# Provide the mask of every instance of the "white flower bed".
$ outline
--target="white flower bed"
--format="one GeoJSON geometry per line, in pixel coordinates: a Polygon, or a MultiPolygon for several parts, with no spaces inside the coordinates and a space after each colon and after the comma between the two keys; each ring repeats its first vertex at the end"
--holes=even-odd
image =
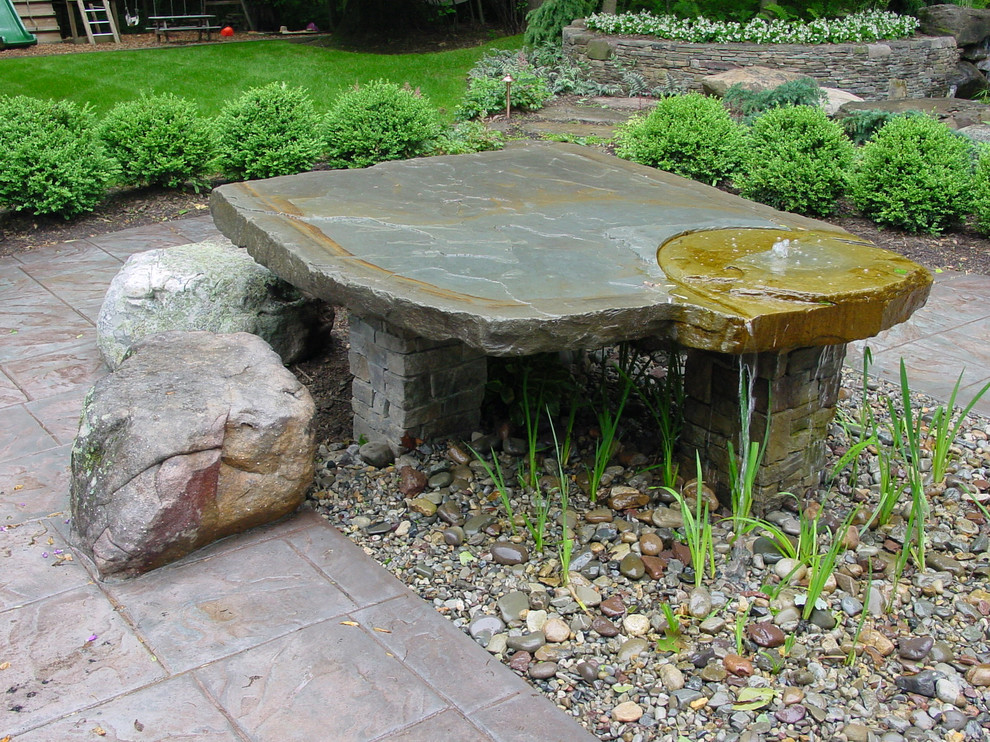
{"type": "Polygon", "coordinates": [[[754,19],[746,23],[713,21],[700,17],[692,19],[680,19],[671,15],[656,16],[647,11],[636,14],[611,15],[599,13],[590,15],[586,20],[588,28],[607,34],[652,36],[677,41],[700,43],[816,44],[869,42],[884,39],[904,38],[913,35],[920,23],[916,18],[883,11],[868,11],[834,19],[819,19],[808,22],[800,22],[754,19]]]}

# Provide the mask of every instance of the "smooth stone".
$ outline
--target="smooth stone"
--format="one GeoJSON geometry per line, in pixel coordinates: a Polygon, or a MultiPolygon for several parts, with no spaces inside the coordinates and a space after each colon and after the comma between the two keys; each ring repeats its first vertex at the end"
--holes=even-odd
{"type": "Polygon", "coordinates": [[[949,678],[941,678],[936,681],[936,697],[941,701],[948,704],[957,704],[961,697],[961,689],[958,683],[949,678]]]}
{"type": "Polygon", "coordinates": [[[392,464],[395,458],[394,454],[388,443],[380,441],[372,441],[362,445],[359,450],[359,455],[365,463],[378,469],[384,468],[392,464]]]}
{"type": "Polygon", "coordinates": [[[592,627],[593,619],[582,611],[581,613],[577,613],[569,620],[568,625],[572,633],[576,634],[590,630],[592,627]]]}
{"type": "Polygon", "coordinates": [[[894,645],[892,641],[882,633],[873,629],[864,629],[860,634],[859,643],[864,646],[868,646],[872,647],[879,652],[885,658],[894,652],[894,645]]]}
{"type": "Polygon", "coordinates": [[[638,721],[642,718],[644,711],[642,707],[633,701],[626,701],[613,708],[612,712],[612,716],[617,722],[624,723],[632,723],[638,721]]]}
{"type": "Polygon", "coordinates": [[[509,649],[531,653],[535,651],[546,643],[546,639],[543,631],[537,631],[515,636],[509,636],[507,643],[509,649]]]}
{"type": "Polygon", "coordinates": [[[643,577],[646,570],[644,562],[639,556],[634,553],[629,553],[620,561],[619,568],[620,573],[630,579],[637,580],[643,577]]]}
{"type": "Polygon", "coordinates": [[[453,546],[460,546],[465,541],[465,534],[463,530],[460,526],[452,526],[443,531],[443,538],[446,544],[453,546]]]}
{"type": "Polygon", "coordinates": [[[650,501],[649,495],[642,493],[634,488],[623,485],[612,487],[608,502],[610,507],[614,510],[623,510],[646,507],[650,501]]]}
{"type": "Polygon", "coordinates": [[[967,716],[958,710],[950,709],[943,712],[942,717],[941,726],[951,730],[959,731],[965,729],[966,725],[969,720],[967,716]]]}
{"type": "Polygon", "coordinates": [[[486,646],[486,651],[495,655],[502,655],[507,649],[507,643],[508,635],[504,633],[499,633],[492,636],[486,646]]]}
{"type": "Polygon", "coordinates": [[[675,529],[683,527],[683,517],[680,511],[673,510],[670,508],[660,506],[653,511],[652,520],[653,525],[659,528],[668,528],[675,529]]]}
{"type": "Polygon", "coordinates": [[[528,448],[525,440],[517,437],[508,437],[503,442],[503,451],[510,456],[520,456],[526,453],[528,448]]]}
{"type": "Polygon", "coordinates": [[[807,709],[798,703],[793,705],[789,705],[775,711],[774,715],[777,720],[784,724],[796,724],[804,719],[807,714],[807,709]]]}
{"type": "Polygon", "coordinates": [[[529,603],[527,594],[520,591],[513,591],[504,595],[498,599],[497,604],[503,620],[508,623],[519,620],[523,611],[529,611],[529,603]]]}
{"type": "Polygon", "coordinates": [[[833,629],[836,625],[836,620],[832,613],[828,611],[814,608],[811,613],[809,618],[809,622],[827,631],[833,629]]]}
{"type": "Polygon", "coordinates": [[[495,518],[490,515],[475,515],[470,517],[464,522],[463,527],[465,534],[469,537],[483,531],[490,525],[495,522],[495,518]]]}
{"type": "Polygon", "coordinates": [[[934,551],[926,553],[925,561],[927,566],[936,571],[943,572],[948,572],[956,577],[961,577],[965,575],[966,570],[962,563],[944,554],[934,551]]]}
{"type": "Polygon", "coordinates": [[[525,546],[506,541],[499,541],[492,544],[490,549],[493,561],[499,564],[506,565],[513,565],[522,564],[528,561],[529,557],[529,553],[525,546]]]}
{"type": "Polygon", "coordinates": [[[626,611],[626,607],[620,596],[616,594],[611,596],[600,603],[599,607],[603,614],[610,618],[615,618],[623,615],[626,611]]]}
{"type": "Polygon", "coordinates": [[[671,692],[682,690],[685,686],[685,678],[682,672],[673,664],[668,663],[660,666],[658,674],[661,684],[666,691],[671,692]]]}
{"type": "Polygon", "coordinates": [[[533,589],[529,596],[529,606],[531,610],[540,611],[545,611],[550,607],[552,599],[550,594],[548,591],[541,589],[533,589]]]}
{"type": "Polygon", "coordinates": [[[726,625],[726,620],[718,616],[713,616],[706,619],[699,624],[699,630],[703,633],[711,635],[715,635],[720,633],[726,625]]]}
{"type": "Polygon", "coordinates": [[[592,524],[609,523],[613,521],[614,515],[611,510],[604,508],[596,508],[586,512],[584,517],[587,522],[592,524]]]}
{"type": "Polygon", "coordinates": [[[452,474],[448,471],[441,471],[429,477],[428,482],[428,486],[433,489],[439,489],[450,486],[453,480],[452,474]]]}
{"type": "Polygon", "coordinates": [[[976,687],[985,687],[990,686],[990,664],[983,663],[972,666],[966,673],[965,677],[967,682],[976,687]]]}
{"type": "Polygon", "coordinates": [[[641,554],[645,556],[655,556],[661,553],[664,549],[664,544],[662,539],[655,533],[647,533],[640,536],[639,540],[640,550],[641,554]]]}
{"type": "Polygon", "coordinates": [[[651,556],[643,556],[642,559],[646,573],[652,580],[658,580],[664,575],[664,563],[659,557],[651,556]]]}
{"type": "Polygon", "coordinates": [[[723,664],[726,670],[731,674],[740,677],[750,677],[755,671],[753,663],[748,659],[735,654],[727,654],[723,659],[723,664]]]}
{"type": "Polygon", "coordinates": [[[724,665],[718,662],[712,661],[703,667],[700,673],[701,679],[706,682],[720,683],[726,679],[729,672],[725,669],[724,665]]]}
{"type": "Polygon", "coordinates": [[[845,595],[840,601],[840,607],[845,614],[849,616],[858,616],[863,610],[863,604],[856,598],[850,595],[845,595]]]}
{"type": "Polygon", "coordinates": [[[774,573],[782,580],[787,580],[793,583],[799,583],[807,574],[807,569],[804,564],[795,559],[789,558],[783,558],[776,563],[773,568],[774,573]]]}
{"type": "Polygon", "coordinates": [[[636,637],[627,640],[620,646],[616,656],[617,662],[624,663],[645,652],[649,647],[648,642],[644,639],[636,637]]]}
{"type": "Polygon", "coordinates": [[[589,608],[601,605],[602,599],[601,595],[597,590],[592,587],[582,585],[572,586],[577,600],[585,606],[589,608]]]}
{"type": "Polygon", "coordinates": [[[365,530],[368,535],[385,535],[395,530],[396,524],[385,521],[370,524],[365,530]]]}
{"type": "Polygon", "coordinates": [[[531,608],[526,617],[526,627],[531,632],[542,631],[544,626],[548,619],[548,613],[544,610],[532,610],[531,608]]]}
{"type": "Polygon", "coordinates": [[[897,652],[899,657],[911,661],[919,661],[924,659],[930,652],[934,644],[934,639],[929,636],[913,636],[909,637],[901,637],[897,643],[897,652]]]}
{"type": "Polygon", "coordinates": [[[487,634],[489,639],[503,630],[505,626],[504,622],[496,616],[484,614],[478,614],[471,622],[469,626],[469,634],[476,639],[482,634],[487,634]]]}
{"type": "Polygon", "coordinates": [[[689,596],[688,611],[692,617],[700,619],[707,617],[712,612],[712,600],[711,595],[705,587],[696,587],[691,592],[689,596]]]}
{"type": "Polygon", "coordinates": [[[635,613],[626,616],[623,620],[623,629],[626,634],[630,636],[643,636],[647,634],[651,627],[649,617],[643,614],[635,613]]]}
{"type": "Polygon", "coordinates": [[[560,643],[566,641],[570,636],[571,630],[567,623],[561,619],[555,617],[547,620],[544,624],[542,628],[548,642],[555,643],[560,643]]]}
{"type": "Polygon", "coordinates": [[[747,634],[752,641],[759,646],[769,648],[773,648],[781,646],[785,643],[785,637],[784,633],[780,628],[769,622],[751,623],[746,628],[747,634]]]}
{"type": "Polygon", "coordinates": [[[552,677],[556,674],[558,667],[557,662],[543,661],[531,665],[529,668],[529,676],[534,679],[547,679],[552,677]]]}
{"type": "Polygon", "coordinates": [[[953,647],[947,642],[943,640],[939,640],[934,643],[930,651],[929,659],[932,663],[945,662],[952,662],[955,657],[953,647]]]}
{"type": "Polygon", "coordinates": [[[463,515],[459,504],[452,500],[448,500],[437,507],[436,514],[440,519],[449,524],[454,525],[462,525],[464,521],[463,515]]]}
{"type": "Polygon", "coordinates": [[[591,629],[603,637],[610,638],[619,635],[619,628],[605,617],[595,617],[592,622],[591,629]]]}
{"type": "Polygon", "coordinates": [[[581,661],[576,665],[575,669],[579,677],[586,683],[593,683],[598,680],[598,664],[594,661],[581,661]]]}
{"type": "Polygon", "coordinates": [[[845,724],[842,728],[842,732],[849,742],[869,742],[871,730],[865,725],[853,722],[845,724]]]}
{"type": "Polygon", "coordinates": [[[459,465],[468,465],[474,458],[463,448],[456,444],[451,444],[447,450],[447,455],[450,460],[459,465]]]}
{"type": "Polygon", "coordinates": [[[781,702],[785,705],[790,705],[803,702],[805,695],[803,690],[799,688],[791,686],[787,686],[781,692],[781,702]]]}

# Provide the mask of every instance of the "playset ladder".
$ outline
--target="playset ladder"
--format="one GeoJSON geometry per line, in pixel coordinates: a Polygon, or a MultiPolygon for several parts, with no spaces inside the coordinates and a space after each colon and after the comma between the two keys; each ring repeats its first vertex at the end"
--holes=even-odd
{"type": "Polygon", "coordinates": [[[89,44],[97,44],[97,38],[104,37],[111,37],[114,43],[120,43],[120,37],[110,7],[109,0],[77,0],[78,6],[89,44]],[[102,31],[105,26],[110,31],[102,31]]]}

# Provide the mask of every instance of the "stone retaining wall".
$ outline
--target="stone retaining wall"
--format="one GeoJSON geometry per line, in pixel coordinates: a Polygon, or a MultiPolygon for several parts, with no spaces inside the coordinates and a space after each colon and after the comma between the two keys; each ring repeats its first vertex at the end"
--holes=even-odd
{"type": "Polygon", "coordinates": [[[819,45],[708,44],[666,41],[653,38],[610,36],[588,30],[581,19],[563,30],[563,49],[568,60],[587,64],[594,80],[603,83],[621,83],[623,71],[635,71],[655,86],[659,85],[688,90],[701,90],[703,77],[739,67],[760,66],[797,72],[812,77],[826,87],[840,88],[868,100],[878,100],[894,97],[939,97],[947,95],[949,79],[960,57],[953,37],[925,37],[872,43],[819,45]]]}

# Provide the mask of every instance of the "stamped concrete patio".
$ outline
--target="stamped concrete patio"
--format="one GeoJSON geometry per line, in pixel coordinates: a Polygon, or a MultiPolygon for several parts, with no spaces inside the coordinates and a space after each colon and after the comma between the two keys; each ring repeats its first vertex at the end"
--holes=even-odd
{"type": "MultiPolygon", "coordinates": [[[[68,460],[83,395],[105,370],[96,347],[94,323],[108,282],[131,252],[192,242],[217,235],[209,216],[43,248],[0,260],[0,685],[0,740],[47,742],[78,739],[327,740],[577,740],[593,738],[516,675],[496,661],[315,514],[305,511],[283,522],[220,542],[178,563],[126,583],[99,584],[67,542],[68,460]]],[[[947,273],[938,275],[929,303],[908,322],[871,341],[878,373],[896,380],[898,359],[904,355],[914,388],[945,399],[962,366],[967,368],[960,399],[965,402],[990,373],[990,277],[947,273]]],[[[990,399],[983,399],[976,411],[990,416],[990,399]]]]}

